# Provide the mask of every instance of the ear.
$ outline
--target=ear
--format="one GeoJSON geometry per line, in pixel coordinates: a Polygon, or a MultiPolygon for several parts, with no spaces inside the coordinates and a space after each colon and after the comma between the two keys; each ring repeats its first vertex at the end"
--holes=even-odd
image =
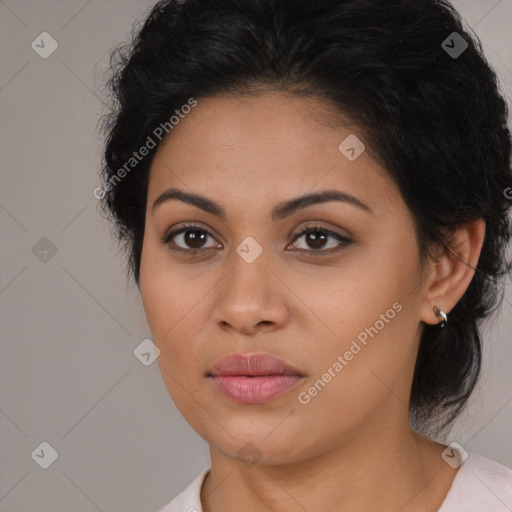
{"type": "Polygon", "coordinates": [[[424,298],[421,309],[421,319],[424,323],[433,325],[437,324],[442,320],[433,311],[434,305],[447,314],[451,311],[466,291],[474,275],[481,251],[485,235],[485,221],[480,218],[464,224],[457,228],[452,235],[446,249],[440,248],[434,259],[430,261],[430,271],[424,283],[424,298]]]}

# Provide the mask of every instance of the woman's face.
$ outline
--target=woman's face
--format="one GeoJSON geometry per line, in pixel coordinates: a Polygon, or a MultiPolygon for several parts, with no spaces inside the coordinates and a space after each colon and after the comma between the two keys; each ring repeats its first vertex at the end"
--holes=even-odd
{"type": "Polygon", "coordinates": [[[294,98],[278,93],[267,93],[249,98],[202,98],[160,145],[151,166],[140,276],[141,295],[153,340],[161,352],[158,362],[170,396],[189,424],[219,453],[241,459],[249,454],[269,464],[301,461],[333,450],[356,435],[375,439],[376,432],[408,426],[408,400],[426,298],[413,220],[398,190],[387,179],[382,168],[355,144],[353,136],[364,137],[355,129],[329,127],[313,119],[321,105],[311,99],[294,98]],[[220,377],[214,366],[222,357],[232,354],[270,354],[296,369],[294,377],[264,365],[257,368],[279,376],[250,376],[229,363],[220,377]],[[282,205],[301,196],[328,191],[337,192],[342,200],[310,201],[291,209],[282,205]],[[206,198],[192,203],[162,195],[172,189],[206,198]],[[170,233],[191,225],[186,231],[167,237],[170,233]],[[311,226],[310,234],[296,234],[311,226]]]}

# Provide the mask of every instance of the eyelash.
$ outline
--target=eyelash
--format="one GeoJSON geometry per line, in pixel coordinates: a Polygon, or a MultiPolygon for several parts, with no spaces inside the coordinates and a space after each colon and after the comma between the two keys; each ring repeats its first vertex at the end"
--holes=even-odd
{"type": "MultiPolygon", "coordinates": [[[[312,257],[319,255],[322,256],[328,256],[343,250],[352,243],[352,240],[335,232],[320,226],[310,225],[297,232],[292,233],[293,238],[292,243],[295,243],[301,236],[310,233],[320,232],[329,236],[337,239],[341,242],[341,246],[336,248],[327,250],[319,249],[297,249],[301,252],[303,252],[312,257]]],[[[185,249],[177,247],[173,247],[170,243],[174,237],[190,230],[194,230],[202,232],[212,236],[208,231],[201,227],[191,224],[180,228],[165,235],[162,240],[162,243],[168,246],[173,252],[184,253],[188,256],[193,257],[199,256],[203,253],[215,250],[215,248],[197,249],[185,249]]]]}

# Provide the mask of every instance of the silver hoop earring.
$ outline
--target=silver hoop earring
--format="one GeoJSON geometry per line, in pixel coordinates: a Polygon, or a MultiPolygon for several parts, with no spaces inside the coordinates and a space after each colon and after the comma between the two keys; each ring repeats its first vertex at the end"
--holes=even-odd
{"type": "Polygon", "coordinates": [[[433,309],[435,314],[442,319],[440,323],[438,324],[437,324],[440,328],[444,328],[447,324],[447,315],[440,309],[436,306],[434,306],[433,309]]]}

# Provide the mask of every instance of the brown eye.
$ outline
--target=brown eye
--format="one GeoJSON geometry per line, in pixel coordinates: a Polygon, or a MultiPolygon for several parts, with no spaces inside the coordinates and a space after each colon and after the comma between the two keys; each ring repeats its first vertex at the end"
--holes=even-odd
{"type": "Polygon", "coordinates": [[[311,226],[313,227],[308,227],[295,235],[294,242],[304,237],[304,245],[307,246],[298,249],[312,252],[327,253],[335,252],[344,248],[352,242],[350,239],[332,231],[318,226],[311,226]],[[335,239],[329,246],[329,239],[335,239]]]}
{"type": "Polygon", "coordinates": [[[163,240],[164,243],[170,245],[171,249],[187,251],[194,251],[206,249],[210,249],[216,247],[213,237],[205,230],[194,226],[186,226],[178,230],[170,233],[163,240]],[[211,237],[214,243],[208,247],[206,244],[209,236],[211,237]]]}
{"type": "Polygon", "coordinates": [[[206,240],[208,236],[205,232],[195,229],[193,230],[188,230],[183,233],[183,239],[184,243],[190,247],[195,249],[200,248],[204,245],[206,240]]]}

